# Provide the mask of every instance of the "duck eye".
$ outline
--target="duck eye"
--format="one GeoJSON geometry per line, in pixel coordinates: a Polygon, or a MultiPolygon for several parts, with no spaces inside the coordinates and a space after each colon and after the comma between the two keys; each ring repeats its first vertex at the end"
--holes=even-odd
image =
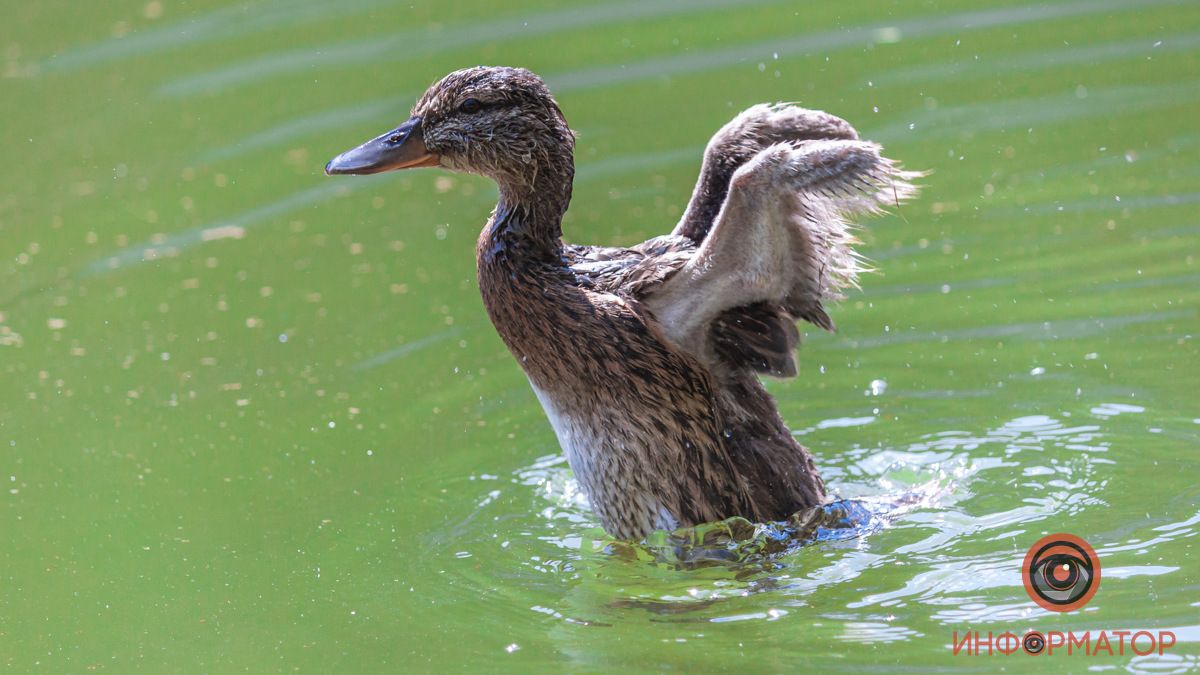
{"type": "Polygon", "coordinates": [[[459,108],[462,113],[472,114],[479,112],[482,108],[481,102],[475,98],[468,98],[461,103],[459,108]]]}

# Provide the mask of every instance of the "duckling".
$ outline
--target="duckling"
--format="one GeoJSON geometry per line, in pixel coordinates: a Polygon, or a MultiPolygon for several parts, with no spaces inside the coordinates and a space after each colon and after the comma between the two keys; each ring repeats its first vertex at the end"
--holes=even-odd
{"type": "Polygon", "coordinates": [[[881,155],[879,145],[861,140],[850,123],[827,113],[782,104],[751,106],[718,131],[707,146],[695,191],[673,232],[624,249],[563,243],[560,223],[572,197],[575,138],[550,90],[536,74],[517,67],[472,67],[448,74],[422,94],[404,124],[330,160],[326,174],[366,174],[421,166],[485,175],[499,186],[499,201],[479,236],[476,252],[479,285],[486,310],[498,333],[525,372],[580,485],[606,532],[619,539],[640,539],[656,529],[673,529],[738,516],[761,523],[822,504],[827,495],[812,456],[791,434],[758,376],[795,376],[798,319],[834,330],[824,304],[855,284],[862,267],[849,222],[915,195],[914,173],[881,155]]]}

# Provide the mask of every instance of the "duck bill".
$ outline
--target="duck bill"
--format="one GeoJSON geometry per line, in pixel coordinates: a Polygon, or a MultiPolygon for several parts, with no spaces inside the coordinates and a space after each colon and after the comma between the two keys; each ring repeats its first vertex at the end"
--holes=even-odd
{"type": "Polygon", "coordinates": [[[330,175],[346,174],[361,175],[409,168],[438,166],[439,156],[428,151],[425,145],[420,117],[412,117],[394,130],[385,133],[335,157],[325,167],[325,174],[330,175]]]}

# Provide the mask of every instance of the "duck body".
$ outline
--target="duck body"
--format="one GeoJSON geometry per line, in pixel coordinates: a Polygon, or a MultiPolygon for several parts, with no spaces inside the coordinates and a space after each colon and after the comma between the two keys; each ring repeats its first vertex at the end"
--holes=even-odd
{"type": "MultiPolygon", "coordinates": [[[[607,532],[619,538],[637,538],[657,529],[672,529],[738,515],[757,520],[783,517],[822,502],[825,492],[811,456],[791,435],[757,376],[738,372],[718,381],[699,359],[673,345],[639,296],[646,272],[653,275],[663,256],[685,257],[695,246],[690,240],[666,238],[649,242],[648,252],[565,245],[555,261],[524,257],[522,246],[496,245],[506,226],[493,223],[482,234],[478,250],[478,275],[485,306],[498,332],[526,374],[549,419],[573,471],[607,532]]],[[[510,216],[502,206],[492,217],[499,222],[510,216]]]]}
{"type": "Polygon", "coordinates": [[[757,521],[782,518],[825,501],[825,489],[810,453],[793,438],[758,376],[794,376],[798,318],[832,330],[822,302],[853,281],[858,269],[846,220],[912,194],[911,173],[901,171],[839,118],[791,106],[755,106],[728,124],[710,141],[693,198],[674,232],[626,249],[563,244],[559,224],[572,196],[574,138],[547,88],[537,76],[523,69],[479,67],[453,73],[429,88],[404,125],[332,160],[328,173],[372,173],[379,170],[434,165],[491,176],[500,187],[500,200],[477,241],[478,279],[485,307],[497,331],[526,374],[583,489],[606,531],[618,538],[640,538],[651,532],[738,516],[757,521]]]}

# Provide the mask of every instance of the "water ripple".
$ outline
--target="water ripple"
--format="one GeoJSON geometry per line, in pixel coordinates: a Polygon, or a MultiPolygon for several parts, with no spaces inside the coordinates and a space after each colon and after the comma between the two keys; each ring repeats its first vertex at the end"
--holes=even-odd
{"type": "MultiPolygon", "coordinates": [[[[1113,416],[1097,414],[1085,423],[1040,413],[1012,417],[984,431],[948,430],[932,433],[901,447],[851,447],[825,467],[832,493],[854,495],[879,517],[877,526],[811,545],[721,560],[709,557],[698,562],[669,547],[671,534],[638,546],[614,541],[602,534],[561,454],[550,454],[509,476],[515,491],[489,483],[480,487],[477,513],[471,515],[478,533],[460,532],[457,536],[485,538],[494,520],[511,519],[540,543],[526,554],[501,547],[528,574],[523,583],[570,583],[573,590],[556,605],[540,602],[532,611],[572,625],[608,625],[634,611],[652,616],[653,621],[687,624],[784,621],[797,607],[816,606],[819,598],[841,597],[846,604],[822,610],[819,616],[841,626],[840,640],[870,644],[909,641],[923,635],[903,625],[916,603],[927,607],[933,622],[947,626],[1027,622],[1048,616],[1024,595],[1019,569],[1029,539],[1053,524],[1076,519],[1083,510],[1112,511],[1105,491],[1116,466],[1102,455],[1113,445],[1104,429],[1113,416]],[[1018,482],[1023,498],[1017,503],[996,503],[986,486],[997,481],[1018,482]],[[871,571],[900,565],[911,566],[892,588],[861,581],[881,578],[871,571]],[[896,508],[896,494],[921,494],[920,501],[896,508]]],[[[1200,516],[1192,507],[1179,522],[1144,522],[1139,517],[1121,537],[1093,534],[1096,550],[1113,564],[1104,571],[1111,582],[1178,575],[1184,568],[1148,558],[1143,565],[1133,556],[1180,539],[1196,537],[1200,516]]],[[[813,426],[823,428],[877,424],[875,418],[831,418],[813,426]]],[[[1098,402],[1082,409],[1131,414],[1146,412],[1134,406],[1098,402]]],[[[754,537],[771,536],[769,527],[754,537]]]]}
{"type": "Polygon", "coordinates": [[[589,5],[474,24],[440,27],[437,31],[424,27],[369,40],[297,49],[273,54],[227,67],[177,79],[159,88],[158,95],[173,98],[208,93],[254,82],[268,77],[320,68],[368,63],[393,63],[483,43],[493,43],[509,39],[523,38],[581,27],[593,27],[608,23],[621,23],[654,17],[721,7],[779,2],[775,0],[639,0],[618,4],[589,5]]]}
{"type": "Polygon", "coordinates": [[[142,28],[131,34],[72,49],[49,58],[40,68],[48,72],[70,72],[171,50],[186,45],[218,41],[255,32],[278,29],[285,26],[315,22],[337,16],[347,16],[401,3],[396,0],[344,0],[334,3],[323,0],[277,0],[268,4],[260,3],[224,8],[160,27],[142,28]]]}
{"type": "MultiPolygon", "coordinates": [[[[906,38],[921,37],[1074,16],[1090,13],[1133,9],[1126,3],[1118,0],[1085,1],[1050,6],[1022,7],[966,12],[945,17],[930,17],[894,25],[881,23],[771,40],[727,48],[645,60],[638,62],[589,68],[547,75],[545,80],[558,95],[572,91],[628,83],[725,67],[751,60],[758,61],[776,54],[781,56],[825,52],[841,48],[871,45],[882,29],[896,29],[906,38]]],[[[349,105],[298,118],[253,135],[227,148],[216,150],[201,158],[209,160],[241,154],[238,147],[245,143],[255,147],[282,142],[301,135],[338,127],[348,120],[367,119],[401,104],[393,97],[349,105]]],[[[269,57],[271,61],[241,66],[249,73],[267,75],[276,72],[268,68],[316,67],[310,60],[318,57],[321,64],[328,64],[327,52],[309,52],[269,57]]],[[[908,132],[907,121],[884,129],[884,135],[908,132]]],[[[675,4],[635,3],[665,11],[675,4]]],[[[954,113],[953,120],[964,119],[981,111],[954,113]]],[[[1176,4],[1181,0],[1153,0],[1153,4],[1176,4]]],[[[217,78],[216,72],[201,76],[217,78]]],[[[229,77],[240,78],[236,70],[229,77]]],[[[392,50],[407,55],[408,50],[392,50]]]]}
{"type": "Polygon", "coordinates": [[[391,114],[403,109],[415,99],[415,95],[407,94],[378,100],[366,104],[336,108],[292,119],[280,124],[250,135],[231,144],[204,152],[196,157],[195,163],[207,163],[231,159],[270,146],[283,143],[295,138],[327,130],[365,122],[391,114]]]}
{"type": "Polygon", "coordinates": [[[940,331],[896,331],[880,336],[833,342],[831,347],[841,349],[854,349],[932,341],[944,342],[988,338],[1008,338],[1028,340],[1051,340],[1074,339],[1104,334],[1120,328],[1139,324],[1160,322],[1196,317],[1196,310],[1172,310],[1128,315],[1069,320],[1006,324],[940,331]]]}
{"type": "Polygon", "coordinates": [[[409,355],[430,346],[452,339],[462,333],[462,329],[456,326],[443,331],[412,340],[387,351],[374,355],[355,364],[350,368],[354,371],[363,371],[372,369],[409,355]]]}
{"type": "Polygon", "coordinates": [[[1024,129],[1028,127],[1058,123],[1098,116],[1110,117],[1177,105],[1188,104],[1200,99],[1200,87],[1196,81],[1155,85],[1127,85],[1089,90],[1085,98],[1080,98],[1074,88],[1058,94],[1000,101],[986,101],[951,107],[942,107],[932,110],[921,108],[902,115],[890,124],[868,130],[867,136],[882,141],[917,138],[932,135],[940,137],[971,131],[1024,129]]]}
{"type": "Polygon", "coordinates": [[[97,276],[135,264],[179,255],[183,250],[200,243],[230,238],[237,239],[244,237],[247,230],[277,216],[325,201],[333,197],[364,188],[378,180],[377,176],[360,179],[354,183],[330,182],[296,192],[278,200],[225,219],[207,224],[165,237],[157,238],[125,248],[89,264],[81,270],[80,276],[84,278],[97,276]]]}
{"type": "Polygon", "coordinates": [[[969,79],[1009,72],[1024,73],[1034,69],[1054,68],[1084,64],[1093,67],[1103,62],[1137,57],[1150,57],[1170,52],[1193,50],[1200,45],[1200,33],[1184,33],[1151,38],[1147,37],[1124,41],[1084,45],[1076,45],[1033,53],[1014,54],[1010,52],[985,56],[975,59],[959,59],[954,61],[889,70],[870,77],[875,86],[897,85],[908,87],[918,82],[969,79]]]}

